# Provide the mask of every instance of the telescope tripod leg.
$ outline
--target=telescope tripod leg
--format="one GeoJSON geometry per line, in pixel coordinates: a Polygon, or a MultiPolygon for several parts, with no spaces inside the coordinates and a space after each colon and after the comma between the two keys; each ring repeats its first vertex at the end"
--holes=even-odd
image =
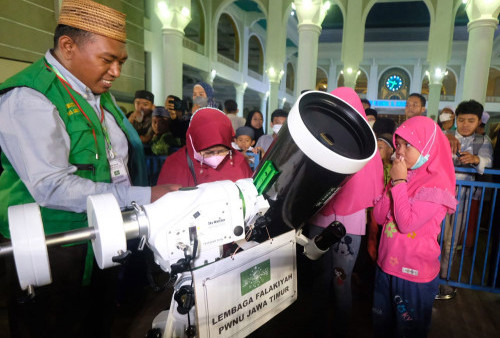
{"type": "Polygon", "coordinates": [[[174,291],[169,310],[163,311],[155,317],[152,325],[153,329],[160,329],[163,333],[163,338],[178,337],[196,337],[196,316],[194,302],[194,290],[192,286],[192,279],[190,273],[182,273],[178,278],[174,285],[174,291]]]}

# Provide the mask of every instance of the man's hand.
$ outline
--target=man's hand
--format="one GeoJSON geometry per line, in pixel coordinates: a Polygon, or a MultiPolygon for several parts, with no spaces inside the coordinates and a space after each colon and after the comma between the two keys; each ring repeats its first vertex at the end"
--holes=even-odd
{"type": "Polygon", "coordinates": [[[472,154],[468,152],[460,152],[460,157],[458,157],[459,160],[461,164],[467,164],[478,165],[480,160],[479,157],[472,154]]]}
{"type": "Polygon", "coordinates": [[[458,151],[460,150],[461,146],[460,142],[454,135],[450,134],[445,134],[448,139],[449,142],[451,147],[452,154],[454,154],[458,151]]]}
{"type": "Polygon", "coordinates": [[[174,120],[177,118],[177,114],[174,108],[174,100],[172,99],[168,101],[168,103],[165,108],[166,108],[169,113],[171,119],[174,120]]]}
{"type": "Polygon", "coordinates": [[[163,185],[159,185],[151,187],[151,203],[153,203],[164,195],[170,192],[176,191],[182,187],[182,185],[176,184],[165,184],[163,185]]]}

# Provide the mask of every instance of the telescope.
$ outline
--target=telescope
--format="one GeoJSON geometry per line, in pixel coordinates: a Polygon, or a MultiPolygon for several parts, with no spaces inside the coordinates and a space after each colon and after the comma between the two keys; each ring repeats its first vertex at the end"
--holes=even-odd
{"type": "Polygon", "coordinates": [[[177,276],[170,310],[160,313],[152,323],[157,337],[196,337],[248,335],[295,301],[297,297],[296,244],[304,246],[304,254],[311,259],[318,259],[333,244],[345,235],[345,228],[338,222],[334,222],[320,235],[313,239],[303,236],[302,229],[307,221],[327,203],[346,182],[375,156],[377,150],[375,136],[365,118],[344,100],[325,92],[309,91],[299,97],[291,110],[287,121],[256,170],[253,178],[232,181],[218,181],[185,188],[167,194],[155,202],[147,205],[135,204],[122,211],[112,193],[89,196],[87,202],[88,228],[45,236],[39,208],[35,203],[9,207],[11,243],[0,246],[0,256],[13,253],[21,289],[33,296],[36,287],[52,283],[47,247],[91,240],[97,264],[102,269],[120,265],[130,254],[126,240],[140,238],[140,250],[146,245],[153,251],[155,263],[165,271],[177,276]],[[228,257],[223,256],[222,247],[234,242],[239,250],[228,257]],[[222,294],[219,285],[225,286],[222,294]]]}

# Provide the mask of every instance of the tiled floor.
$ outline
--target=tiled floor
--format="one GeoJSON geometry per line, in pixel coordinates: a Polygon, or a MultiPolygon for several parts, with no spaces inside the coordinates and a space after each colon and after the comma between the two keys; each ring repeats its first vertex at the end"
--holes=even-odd
{"type": "MultiPolygon", "coordinates": [[[[495,338],[500,337],[500,294],[490,293],[463,289],[459,289],[456,298],[449,300],[436,301],[434,305],[432,323],[429,338],[466,338],[470,337],[487,338],[495,338]]],[[[149,292],[144,297],[134,300],[134,311],[130,311],[131,308],[119,309],[113,328],[113,337],[119,338],[136,337],[145,337],[153,319],[158,312],[169,307],[170,293],[166,291],[160,294],[149,292]]],[[[311,328],[306,318],[310,305],[314,300],[308,297],[308,292],[300,286],[300,272],[299,275],[299,296],[296,302],[250,336],[255,338],[268,337],[312,337],[311,328]]],[[[371,313],[370,286],[361,276],[353,286],[353,316],[348,326],[348,337],[371,337],[371,313]]],[[[10,337],[7,322],[7,313],[4,300],[0,298],[0,337],[10,337]]],[[[361,264],[357,269],[362,277],[365,270],[361,264]]],[[[335,331],[333,327],[328,336],[335,337],[335,331]]],[[[0,276],[0,289],[5,285],[0,276]]]]}

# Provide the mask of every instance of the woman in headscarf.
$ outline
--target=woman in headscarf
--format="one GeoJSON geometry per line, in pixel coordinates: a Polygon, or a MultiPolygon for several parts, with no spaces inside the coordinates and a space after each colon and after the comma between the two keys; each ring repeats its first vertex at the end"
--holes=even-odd
{"type": "MultiPolygon", "coordinates": [[[[346,337],[352,301],[351,290],[351,276],[358,254],[362,237],[366,231],[366,209],[373,206],[376,200],[383,192],[384,185],[383,166],[378,150],[375,155],[364,168],[352,176],[342,188],[310,221],[309,234],[311,238],[317,235],[326,227],[334,221],[340,221],[346,228],[346,234],[339,243],[333,245],[330,249],[313,268],[317,270],[313,287],[316,299],[325,299],[315,304],[316,308],[320,302],[323,308],[316,312],[323,314],[315,316],[315,327],[319,336],[329,329],[324,327],[328,319],[328,295],[332,289],[335,300],[333,305],[335,314],[333,322],[335,329],[335,336],[346,337]]],[[[332,91],[331,94],[351,105],[356,111],[366,119],[366,115],[358,95],[352,88],[341,87],[332,91]]]]}
{"type": "Polygon", "coordinates": [[[192,95],[193,102],[193,106],[191,112],[193,114],[199,109],[205,107],[216,107],[213,88],[208,84],[202,81],[199,81],[194,85],[193,90],[193,97],[192,95]]]}
{"type": "Polygon", "coordinates": [[[158,184],[164,184],[168,182],[179,184],[185,187],[221,180],[227,180],[236,181],[243,178],[248,178],[252,176],[252,172],[244,156],[238,151],[232,151],[231,144],[234,134],[230,120],[223,112],[214,108],[201,108],[193,115],[186,136],[186,145],[167,158],[161,170],[158,180],[158,184]]]}
{"type": "Polygon", "coordinates": [[[248,114],[245,125],[252,128],[254,132],[254,139],[255,143],[257,142],[260,137],[264,134],[263,125],[263,114],[258,110],[253,110],[248,114]]]}
{"type": "Polygon", "coordinates": [[[391,180],[381,198],[374,207],[374,217],[378,224],[383,224],[378,255],[374,292],[373,319],[375,337],[426,337],[430,326],[433,302],[438,291],[438,282],[440,267],[439,257],[441,252],[440,246],[437,240],[441,230],[441,223],[446,214],[455,212],[457,202],[455,198],[455,174],[449,142],[436,123],[428,117],[417,116],[407,120],[396,130],[393,140],[396,150],[396,157],[390,172],[391,180]]]}

